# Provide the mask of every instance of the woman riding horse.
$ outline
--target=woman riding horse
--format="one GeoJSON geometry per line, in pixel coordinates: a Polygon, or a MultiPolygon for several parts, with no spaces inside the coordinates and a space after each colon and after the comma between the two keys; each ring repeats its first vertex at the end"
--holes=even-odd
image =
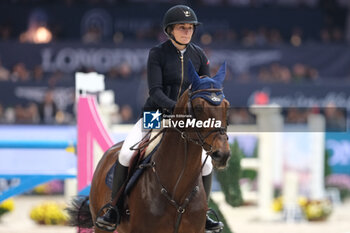
{"type": "MultiPolygon", "coordinates": [[[[212,158],[213,165],[217,168],[224,168],[230,156],[230,149],[226,132],[227,128],[227,112],[230,104],[224,97],[222,89],[222,83],[225,77],[225,66],[223,66],[213,78],[206,77],[200,78],[194,66],[190,62],[188,75],[191,85],[179,98],[175,107],[173,117],[163,122],[162,136],[158,136],[160,141],[156,148],[142,165],[136,166],[138,171],[144,168],[143,173],[130,191],[125,191],[125,184],[117,196],[123,193],[124,204],[118,206],[117,220],[119,233],[201,233],[205,232],[217,233],[222,230],[205,231],[205,218],[208,207],[206,194],[202,180],[203,165],[202,158],[202,151],[205,150],[207,155],[212,158]],[[170,119],[178,124],[170,126],[165,126],[170,119]]],[[[119,158],[122,141],[111,147],[104,153],[95,170],[91,184],[90,196],[86,197],[78,197],[74,199],[72,207],[68,208],[71,225],[83,228],[91,228],[95,226],[94,221],[100,214],[101,210],[105,210],[106,204],[110,198],[111,190],[106,183],[106,179],[115,163],[119,158]]],[[[95,228],[95,233],[105,233],[105,229],[95,228]]],[[[108,228],[109,232],[115,228],[108,228]]]]}
{"type": "MultiPolygon", "coordinates": [[[[169,38],[167,41],[151,49],[149,53],[147,68],[149,91],[149,96],[144,107],[144,111],[155,111],[161,108],[163,112],[172,113],[177,101],[190,84],[187,73],[188,60],[191,60],[198,74],[202,76],[210,76],[209,71],[209,61],[201,48],[191,42],[192,37],[197,25],[199,25],[196,14],[190,7],[182,5],[176,5],[168,10],[164,15],[163,24],[163,30],[169,38]]],[[[134,151],[129,149],[144,137],[147,131],[142,129],[143,118],[140,118],[126,138],[121,149],[115,170],[113,182],[111,200],[113,200],[124,183],[127,176],[130,160],[134,151]]],[[[117,226],[117,221],[120,217],[116,207],[111,204],[103,216],[97,217],[96,226],[104,230],[113,231],[117,226]]],[[[212,179],[212,164],[210,156],[203,165],[202,176],[204,187],[208,200],[210,195],[212,179]]],[[[223,223],[219,221],[214,221],[206,214],[206,229],[210,231],[215,231],[223,228],[223,223]]],[[[203,150],[202,157],[202,163],[207,153],[203,150]]]]}

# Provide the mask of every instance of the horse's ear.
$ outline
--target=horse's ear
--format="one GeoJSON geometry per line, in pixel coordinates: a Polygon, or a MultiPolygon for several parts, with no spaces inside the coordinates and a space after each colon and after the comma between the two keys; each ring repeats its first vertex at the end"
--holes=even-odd
{"type": "Polygon", "coordinates": [[[188,65],[188,76],[189,80],[192,84],[192,87],[197,86],[197,85],[200,81],[200,78],[196,71],[194,66],[191,61],[192,60],[189,60],[188,65]]]}
{"type": "Polygon", "coordinates": [[[215,81],[221,84],[222,84],[225,79],[226,73],[226,62],[224,62],[221,66],[217,73],[216,74],[213,78],[215,81]]]}

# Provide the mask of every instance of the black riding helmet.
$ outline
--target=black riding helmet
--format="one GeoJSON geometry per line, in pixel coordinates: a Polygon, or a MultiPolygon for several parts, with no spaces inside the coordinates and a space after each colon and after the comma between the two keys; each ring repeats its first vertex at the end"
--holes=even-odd
{"type": "Polygon", "coordinates": [[[175,6],[170,8],[165,14],[163,20],[163,29],[166,34],[172,39],[176,41],[178,44],[185,45],[183,44],[178,42],[170,32],[169,28],[173,25],[186,23],[193,24],[195,29],[196,26],[200,24],[195,13],[190,7],[183,5],[177,5],[175,6]]]}

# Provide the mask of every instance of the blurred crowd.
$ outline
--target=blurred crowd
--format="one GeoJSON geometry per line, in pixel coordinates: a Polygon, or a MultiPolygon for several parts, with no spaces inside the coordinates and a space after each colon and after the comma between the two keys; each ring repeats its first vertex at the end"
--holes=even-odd
{"type": "MultiPolygon", "coordinates": [[[[75,84],[71,82],[74,80],[74,74],[69,74],[58,71],[54,72],[45,72],[40,64],[37,65],[32,69],[27,68],[25,64],[21,62],[17,63],[10,69],[3,66],[0,59],[0,85],[5,82],[14,83],[21,85],[30,84],[28,85],[42,84],[47,87],[48,90],[42,96],[42,101],[26,101],[26,103],[19,103],[14,106],[6,104],[6,100],[0,101],[0,123],[21,124],[75,124],[75,111],[74,106],[71,106],[67,109],[60,109],[54,101],[60,98],[57,90],[61,83],[67,82],[71,85],[75,84]]],[[[112,68],[105,74],[108,80],[129,80],[136,77],[140,78],[140,74],[133,73],[128,63],[123,63],[118,66],[112,68]]],[[[135,119],[135,115],[131,106],[126,104],[117,107],[117,112],[113,113],[113,123],[130,123],[135,119]]],[[[78,71],[86,73],[96,71],[90,68],[83,68],[78,71]]]]}
{"type": "MultiPolygon", "coordinates": [[[[282,109],[282,114],[284,121],[285,125],[304,126],[308,123],[308,119],[311,115],[316,114],[320,114],[324,116],[325,122],[325,129],[329,132],[347,132],[347,110],[344,108],[338,108],[334,103],[330,102],[323,108],[313,107],[315,108],[310,108],[290,107],[282,109]]],[[[256,124],[256,118],[249,108],[243,107],[232,107],[229,112],[229,123],[233,125],[243,125],[256,124]]],[[[304,130],[300,126],[298,129],[304,130]]]]}
{"type": "MultiPolygon", "coordinates": [[[[73,80],[73,74],[69,74],[58,71],[52,72],[44,72],[42,65],[38,64],[32,69],[27,68],[25,64],[21,62],[16,63],[13,67],[5,67],[0,58],[0,81],[7,81],[17,83],[35,82],[40,83],[42,82],[47,83],[48,86],[54,88],[58,82],[61,82],[73,80]]],[[[129,63],[124,62],[119,65],[110,69],[105,75],[110,80],[129,80],[135,77],[140,77],[140,73],[133,72],[129,63]]],[[[93,72],[97,72],[93,68],[87,67],[76,71],[86,73],[93,72]]]]}
{"type": "MultiPolygon", "coordinates": [[[[58,108],[54,97],[56,85],[62,82],[74,80],[73,74],[68,74],[58,71],[51,73],[44,72],[40,64],[36,65],[33,70],[29,69],[22,63],[17,63],[10,69],[2,65],[0,59],[0,82],[6,82],[22,84],[36,84],[45,84],[49,89],[42,98],[42,102],[30,102],[23,104],[18,104],[15,106],[5,106],[0,101],[0,123],[30,124],[34,123],[49,124],[74,124],[75,120],[74,105],[68,111],[58,108]]],[[[229,69],[226,77],[228,82],[232,81],[243,82],[284,83],[306,83],[318,81],[319,76],[317,70],[307,65],[299,63],[289,66],[283,65],[279,63],[274,63],[261,67],[257,74],[243,73],[236,77],[229,69]]],[[[115,67],[112,67],[109,71],[105,73],[106,79],[111,81],[115,80],[132,81],[136,79],[146,79],[146,72],[145,68],[140,72],[136,73],[132,71],[130,64],[125,62],[115,67]]],[[[134,111],[133,107],[127,104],[123,104],[111,115],[112,123],[130,123],[136,120],[137,115],[134,111]]],[[[245,108],[235,108],[231,110],[229,118],[231,123],[236,124],[248,124],[256,122],[254,116],[245,108]]],[[[219,68],[218,64],[211,64],[211,74],[216,73],[219,68]]],[[[82,68],[80,72],[92,72],[96,70],[91,68],[82,68]]],[[[288,120],[289,114],[285,114],[288,120]]]]}
{"type": "MultiPolygon", "coordinates": [[[[249,82],[256,81],[264,83],[276,82],[277,83],[305,83],[316,82],[319,78],[319,73],[317,69],[302,63],[297,63],[290,66],[281,64],[277,62],[274,62],[269,65],[261,66],[257,73],[251,73],[233,74],[229,66],[228,68],[226,77],[226,81],[249,82]]],[[[0,81],[6,81],[16,83],[45,83],[51,88],[55,87],[58,82],[70,81],[74,79],[73,74],[64,73],[59,71],[51,72],[44,72],[42,65],[38,64],[32,70],[26,67],[24,63],[20,62],[15,64],[11,69],[3,66],[0,59],[0,81]]],[[[108,72],[104,73],[107,80],[125,80],[125,81],[137,79],[146,79],[146,66],[140,72],[133,71],[131,66],[128,62],[124,62],[119,65],[111,68],[108,72]]],[[[90,67],[78,69],[77,72],[82,72],[86,73],[93,72],[98,72],[90,67]]],[[[211,74],[214,74],[219,70],[220,64],[211,64],[211,74]]]]}
{"type": "MultiPolygon", "coordinates": [[[[283,35],[279,29],[275,28],[262,27],[255,29],[245,28],[238,31],[232,28],[222,29],[218,29],[211,32],[199,31],[195,36],[196,41],[204,45],[209,45],[213,43],[220,43],[222,42],[250,47],[271,45],[290,44],[297,47],[306,42],[315,41],[325,43],[342,43],[346,42],[345,29],[338,26],[331,26],[321,29],[318,36],[313,38],[304,35],[304,33],[302,29],[298,27],[293,28],[287,35],[283,35]]],[[[122,42],[131,40],[140,41],[163,41],[165,36],[161,28],[157,27],[151,28],[133,33],[119,31],[115,32],[111,40],[117,44],[122,42]]],[[[18,41],[26,43],[31,43],[36,41],[30,37],[26,31],[23,32],[17,36],[13,31],[12,26],[7,23],[0,23],[0,41],[8,41],[18,38],[18,41]]],[[[97,27],[90,26],[81,37],[81,41],[86,44],[103,42],[107,40],[103,36],[102,30],[97,27]]],[[[45,40],[49,40],[46,42],[59,41],[62,33],[58,30],[48,30],[43,28],[43,33],[50,33],[49,35],[44,37],[43,41],[39,41],[38,43],[45,43],[45,40]]]]}
{"type": "Polygon", "coordinates": [[[305,64],[299,63],[295,64],[290,68],[287,66],[282,65],[278,63],[274,63],[269,66],[261,68],[258,75],[258,79],[263,82],[273,82],[292,83],[290,82],[297,83],[312,82],[318,80],[319,76],[317,69],[311,67],[305,64]]]}
{"type": "Polygon", "coordinates": [[[346,109],[342,108],[337,108],[333,102],[329,102],[326,107],[322,109],[314,108],[288,108],[284,111],[285,119],[285,123],[290,124],[303,124],[307,123],[308,118],[311,114],[320,113],[325,116],[326,127],[327,131],[340,131],[345,132],[347,128],[347,116],[346,109]]]}
{"type": "MultiPolygon", "coordinates": [[[[14,106],[5,106],[0,101],[0,124],[46,124],[55,125],[64,124],[64,125],[76,123],[76,112],[74,104],[65,109],[60,109],[56,103],[59,93],[54,89],[47,89],[43,95],[42,100],[38,102],[34,101],[28,101],[25,103],[19,103],[14,106]]],[[[110,109],[107,113],[106,123],[111,124],[127,124],[134,123],[136,115],[133,111],[133,108],[127,104],[120,105],[114,104],[111,112],[110,109]]],[[[101,105],[101,111],[105,110],[101,105]]],[[[108,107],[111,108],[112,105],[108,107]]]]}
{"type": "MultiPolygon", "coordinates": [[[[317,35],[310,36],[309,32],[306,33],[301,27],[295,26],[282,33],[280,29],[269,25],[264,25],[249,27],[244,27],[240,29],[229,27],[223,27],[212,28],[208,31],[198,30],[196,40],[205,45],[224,42],[240,44],[248,47],[253,46],[276,45],[283,43],[289,43],[295,46],[300,46],[303,42],[312,41],[320,41],[324,43],[340,43],[346,41],[347,28],[344,15],[349,2],[342,0],[196,0],[191,5],[208,6],[214,5],[220,7],[224,6],[253,8],[270,7],[282,7],[299,8],[310,7],[319,9],[323,16],[323,28],[319,31],[317,35]]],[[[5,20],[0,23],[0,41],[15,40],[28,43],[47,43],[53,41],[58,41],[64,39],[69,39],[65,33],[60,22],[49,20],[48,13],[41,9],[33,8],[33,11],[29,17],[28,22],[28,28],[23,31],[18,30],[11,20],[5,20]],[[38,20],[41,22],[34,22],[38,20]]],[[[104,34],[103,30],[98,23],[90,25],[87,29],[82,30],[81,41],[85,43],[96,43],[104,41],[112,41],[119,43],[126,40],[147,41],[160,41],[164,40],[165,36],[158,24],[135,31],[131,30],[116,30],[113,35],[107,38],[104,34]]],[[[85,5],[99,6],[104,7],[104,5],[132,4],[136,2],[174,4],[187,2],[174,0],[170,2],[162,0],[147,1],[143,0],[90,0],[86,1],[80,0],[56,0],[47,2],[42,0],[7,0],[0,3],[1,4],[19,4],[36,6],[39,4],[44,7],[50,4],[63,4],[68,6],[72,5],[76,6],[85,5]]]]}
{"type": "Polygon", "coordinates": [[[41,103],[30,102],[25,104],[17,104],[16,106],[12,106],[4,107],[0,102],[0,123],[11,124],[49,124],[70,123],[62,118],[69,116],[64,114],[62,111],[59,111],[53,97],[53,90],[48,90],[45,95],[41,103]]]}
{"type": "MultiPolygon", "coordinates": [[[[274,46],[282,44],[290,44],[297,47],[306,42],[313,41],[317,41],[323,43],[343,43],[346,41],[344,29],[336,26],[332,27],[324,28],[319,32],[318,38],[309,38],[304,35],[303,30],[297,27],[290,31],[289,35],[282,35],[281,31],[275,28],[271,28],[261,27],[257,29],[251,29],[247,28],[237,31],[231,28],[225,29],[219,29],[212,32],[198,32],[195,36],[195,40],[203,45],[211,45],[213,42],[217,44],[222,42],[231,44],[242,45],[246,47],[267,46],[274,46]]],[[[138,41],[162,41],[166,38],[163,32],[160,28],[152,28],[147,30],[135,32],[134,34],[120,32],[116,32],[113,37],[113,41],[118,44],[126,40],[132,39],[138,41]]],[[[94,27],[90,27],[82,37],[82,42],[87,44],[92,43],[98,43],[103,41],[102,31],[94,27]]]]}
{"type": "MultiPolygon", "coordinates": [[[[290,65],[286,65],[278,62],[274,62],[270,64],[263,65],[259,68],[257,72],[249,71],[251,72],[243,72],[239,74],[234,74],[231,70],[231,66],[227,66],[226,81],[233,81],[241,83],[277,83],[294,84],[319,83],[320,79],[325,80],[329,79],[320,77],[319,72],[317,69],[309,65],[300,62],[290,65]]],[[[218,70],[221,64],[211,64],[211,69],[210,74],[215,74],[218,70]]]]}

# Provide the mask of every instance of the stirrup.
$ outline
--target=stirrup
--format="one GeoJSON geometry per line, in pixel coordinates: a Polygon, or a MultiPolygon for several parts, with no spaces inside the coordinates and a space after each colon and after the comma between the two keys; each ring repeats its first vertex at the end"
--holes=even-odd
{"type": "Polygon", "coordinates": [[[218,216],[216,212],[216,211],[211,208],[210,207],[207,211],[207,214],[209,211],[209,213],[214,215],[217,221],[220,221],[218,216]]]}
{"type": "Polygon", "coordinates": [[[118,209],[117,206],[114,206],[110,203],[108,203],[105,205],[98,211],[95,223],[95,226],[105,231],[114,232],[116,229],[117,225],[121,224],[120,223],[121,217],[118,209]],[[116,213],[116,221],[115,223],[111,225],[107,225],[99,222],[97,222],[97,218],[101,217],[102,216],[102,212],[106,209],[113,209],[116,213]]]}
{"type": "Polygon", "coordinates": [[[102,214],[103,210],[107,209],[111,209],[115,210],[119,215],[119,211],[117,207],[117,206],[112,205],[110,202],[109,202],[100,209],[97,214],[97,217],[101,216],[101,212],[102,214]]]}
{"type": "MultiPolygon", "coordinates": [[[[215,220],[218,222],[221,222],[215,210],[214,210],[210,208],[209,210],[208,208],[207,214],[211,214],[215,216],[215,220]]],[[[218,233],[222,232],[223,228],[222,226],[220,229],[216,230],[209,230],[205,229],[205,233],[218,233]]]]}

